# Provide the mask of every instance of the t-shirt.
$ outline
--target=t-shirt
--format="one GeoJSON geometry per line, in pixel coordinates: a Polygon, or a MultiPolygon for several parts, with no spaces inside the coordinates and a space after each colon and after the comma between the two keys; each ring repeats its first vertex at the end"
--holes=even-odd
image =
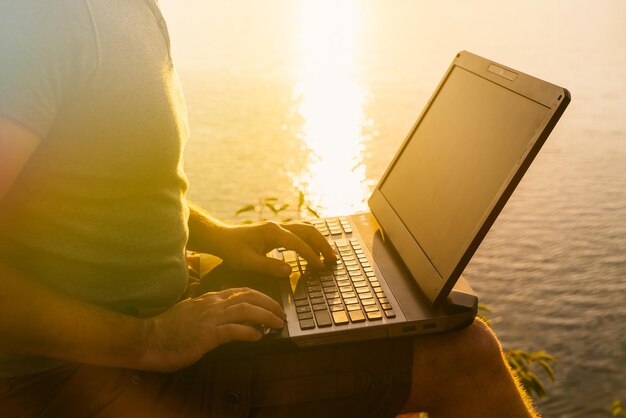
{"type": "MultiPolygon", "coordinates": [[[[186,252],[188,211],[185,196],[188,184],[182,168],[182,151],[188,135],[187,115],[179,82],[172,64],[166,26],[154,0],[1,0],[0,5],[0,115],[21,124],[39,135],[41,142],[5,198],[0,201],[0,260],[28,277],[79,299],[132,315],[138,308],[149,309],[173,305],[181,296],[187,284],[186,252]]],[[[16,376],[52,368],[59,363],[52,360],[0,353],[0,377],[16,376]]],[[[28,295],[11,295],[23,299],[27,303],[28,295]]]]}

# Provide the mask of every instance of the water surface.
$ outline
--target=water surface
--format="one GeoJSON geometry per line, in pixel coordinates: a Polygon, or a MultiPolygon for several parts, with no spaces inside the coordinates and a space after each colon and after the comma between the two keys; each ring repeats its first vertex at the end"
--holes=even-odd
{"type": "Polygon", "coordinates": [[[556,384],[548,384],[549,398],[538,405],[545,417],[607,417],[613,399],[626,400],[626,159],[626,2],[616,1],[438,2],[434,4],[414,1],[238,1],[160,0],[172,34],[175,55],[187,97],[192,136],[185,155],[191,198],[222,218],[233,219],[236,208],[267,195],[294,202],[299,189],[323,215],[343,214],[367,208],[365,201],[457,51],[465,49],[568,88],[572,93],[573,101],[464,273],[490,308],[496,330],[506,347],[546,350],[559,358],[556,384]]]}

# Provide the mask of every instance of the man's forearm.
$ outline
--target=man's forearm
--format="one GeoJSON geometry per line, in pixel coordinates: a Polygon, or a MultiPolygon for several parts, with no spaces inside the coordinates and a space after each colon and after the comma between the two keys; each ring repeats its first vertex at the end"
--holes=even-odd
{"type": "Polygon", "coordinates": [[[195,204],[188,202],[190,210],[189,221],[189,238],[187,246],[187,250],[219,255],[220,244],[219,239],[220,232],[231,226],[212,216],[195,204]]]}
{"type": "Polygon", "coordinates": [[[146,346],[147,330],[145,322],[140,319],[124,315],[66,296],[23,276],[0,262],[0,351],[53,358],[63,361],[84,363],[116,367],[141,368],[146,346]]]}

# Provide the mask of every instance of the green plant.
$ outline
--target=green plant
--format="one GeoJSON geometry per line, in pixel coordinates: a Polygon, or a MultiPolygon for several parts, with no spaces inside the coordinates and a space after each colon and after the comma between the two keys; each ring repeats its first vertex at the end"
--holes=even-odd
{"type": "MultiPolygon", "coordinates": [[[[555,380],[554,370],[552,365],[557,362],[557,359],[543,350],[533,352],[517,349],[509,349],[503,348],[505,358],[515,377],[516,376],[522,387],[530,397],[536,396],[540,398],[546,398],[547,394],[542,380],[537,376],[536,371],[540,370],[544,372],[553,383],[555,380]]],[[[489,319],[483,314],[479,313],[477,316],[483,320],[487,325],[491,327],[489,319]]],[[[479,311],[491,313],[487,306],[480,304],[479,311]]]]}
{"type": "MultiPolygon", "coordinates": [[[[297,205],[287,201],[282,201],[275,197],[260,197],[257,202],[244,205],[235,212],[235,216],[254,213],[257,220],[264,221],[271,219],[283,222],[288,222],[294,220],[293,216],[285,216],[290,208],[295,208],[295,216],[297,220],[304,214],[318,218],[320,217],[317,211],[308,204],[302,191],[298,191],[297,205]],[[268,219],[268,211],[270,216],[268,219]]],[[[254,222],[252,219],[245,219],[239,223],[246,224],[254,222]]]]}
{"type": "Polygon", "coordinates": [[[616,400],[611,404],[611,409],[612,417],[625,418],[626,418],[626,411],[622,405],[622,403],[620,400],[616,400]]]}
{"type": "Polygon", "coordinates": [[[544,384],[534,371],[537,367],[545,373],[553,383],[555,381],[555,377],[552,363],[557,362],[556,358],[543,350],[532,352],[516,349],[514,350],[504,350],[505,357],[514,375],[516,375],[525,391],[531,396],[535,395],[541,398],[547,397],[544,384]]]}

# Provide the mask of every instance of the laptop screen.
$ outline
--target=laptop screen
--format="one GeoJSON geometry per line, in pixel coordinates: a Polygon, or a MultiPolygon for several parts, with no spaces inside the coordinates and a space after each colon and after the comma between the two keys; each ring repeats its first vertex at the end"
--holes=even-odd
{"type": "Polygon", "coordinates": [[[420,120],[412,135],[407,141],[379,186],[379,191],[442,279],[447,280],[460,261],[493,208],[524,160],[528,150],[535,142],[538,134],[544,129],[547,117],[551,116],[552,109],[459,66],[454,66],[420,120]]]}

